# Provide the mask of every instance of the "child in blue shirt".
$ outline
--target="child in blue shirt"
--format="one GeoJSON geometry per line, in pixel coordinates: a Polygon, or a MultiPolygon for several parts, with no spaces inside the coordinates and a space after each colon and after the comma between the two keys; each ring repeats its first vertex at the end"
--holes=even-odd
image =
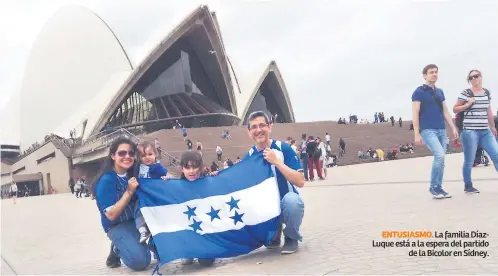
{"type": "MultiPolygon", "coordinates": [[[[200,178],[205,177],[206,175],[203,162],[202,157],[198,152],[192,151],[188,151],[183,153],[180,160],[180,164],[182,168],[181,178],[190,181],[195,181],[200,178]]],[[[203,266],[210,266],[214,263],[215,259],[211,258],[209,259],[198,259],[198,262],[203,266]]],[[[193,263],[194,259],[184,259],[182,263],[188,265],[193,263]]],[[[218,174],[218,171],[209,173],[209,175],[214,176],[218,174]]]]}
{"type": "MultiPolygon", "coordinates": [[[[138,178],[166,179],[167,169],[161,164],[157,160],[157,152],[155,147],[152,143],[147,141],[142,141],[138,146],[140,158],[140,163],[138,167],[138,178]]],[[[138,200],[137,202],[135,214],[135,221],[136,227],[140,234],[140,243],[145,243],[151,234],[146,224],[138,205],[138,200]]]]}

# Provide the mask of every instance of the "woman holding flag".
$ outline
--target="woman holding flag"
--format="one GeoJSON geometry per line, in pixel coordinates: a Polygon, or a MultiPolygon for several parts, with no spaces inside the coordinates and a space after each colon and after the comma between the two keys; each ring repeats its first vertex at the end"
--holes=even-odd
{"type": "Polygon", "coordinates": [[[101,221],[103,229],[112,242],[110,255],[107,260],[107,266],[111,267],[115,267],[119,266],[122,260],[125,265],[131,269],[137,271],[145,270],[151,262],[150,252],[145,244],[140,243],[140,235],[135,226],[134,221],[134,209],[137,199],[135,192],[139,184],[134,176],[136,145],[130,140],[126,138],[118,138],[110,145],[110,151],[104,173],[99,179],[95,187],[95,193],[97,205],[101,215],[101,221]]]}

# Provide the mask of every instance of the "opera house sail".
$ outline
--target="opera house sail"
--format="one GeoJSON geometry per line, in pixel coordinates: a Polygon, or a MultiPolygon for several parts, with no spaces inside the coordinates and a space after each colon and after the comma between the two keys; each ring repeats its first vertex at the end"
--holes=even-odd
{"type": "Polygon", "coordinates": [[[241,116],[244,124],[247,123],[248,116],[253,112],[262,110],[275,118],[278,123],[290,123],[295,122],[294,114],[291,102],[281,73],[275,61],[271,61],[257,82],[251,95],[241,116]]]}
{"type": "Polygon", "coordinates": [[[184,126],[192,127],[231,125],[237,125],[240,120],[237,114],[233,89],[230,78],[229,69],[220,37],[210,12],[205,6],[198,8],[192,13],[171,33],[164,39],[134,71],[128,82],[117,94],[113,102],[103,113],[98,125],[92,130],[93,134],[109,128],[112,129],[122,127],[130,129],[136,128],[148,132],[166,128],[171,128],[179,118],[184,126]]]}
{"type": "Polygon", "coordinates": [[[125,49],[109,26],[97,15],[89,9],[78,6],[66,6],[57,11],[46,23],[33,45],[23,79],[21,94],[21,110],[30,110],[21,116],[21,131],[22,145],[26,147],[51,133],[67,138],[70,134],[83,140],[100,135],[104,132],[122,128],[139,133],[146,133],[173,127],[178,119],[185,127],[223,126],[238,125],[244,123],[249,113],[255,110],[264,110],[270,115],[277,115],[279,123],[295,122],[294,113],[283,78],[275,61],[270,62],[264,71],[257,73],[258,78],[255,82],[246,81],[244,76],[237,75],[225,51],[220,26],[216,16],[205,6],[198,7],[172,28],[138,65],[132,64],[125,49]],[[238,79],[250,86],[240,89],[238,79]]]}

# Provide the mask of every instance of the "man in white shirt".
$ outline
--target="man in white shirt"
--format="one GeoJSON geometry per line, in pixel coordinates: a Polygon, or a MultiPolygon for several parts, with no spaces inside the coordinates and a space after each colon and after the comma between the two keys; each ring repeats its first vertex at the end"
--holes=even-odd
{"type": "Polygon", "coordinates": [[[14,182],[13,182],[10,187],[11,196],[13,199],[14,204],[16,204],[16,201],[18,189],[17,184],[14,182]]]}
{"type": "Polygon", "coordinates": [[[331,140],[331,138],[329,134],[327,133],[326,132],[325,139],[326,143],[330,146],[331,140]]]}

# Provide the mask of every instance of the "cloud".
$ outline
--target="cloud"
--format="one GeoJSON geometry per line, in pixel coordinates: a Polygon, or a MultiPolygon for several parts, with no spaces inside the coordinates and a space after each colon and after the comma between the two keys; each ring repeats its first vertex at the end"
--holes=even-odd
{"type": "MultiPolygon", "coordinates": [[[[217,14],[227,51],[243,87],[249,87],[252,77],[271,60],[276,60],[283,75],[294,106],[296,119],[300,121],[337,119],[356,112],[360,117],[372,119],[374,111],[384,111],[386,115],[411,119],[411,92],[422,83],[421,68],[429,63],[439,64],[441,74],[438,85],[444,89],[449,106],[453,104],[459,92],[466,87],[465,76],[472,67],[482,69],[486,87],[498,94],[498,23],[498,1],[477,0],[471,3],[473,12],[469,12],[469,1],[415,1],[411,0],[347,1],[315,1],[311,4],[303,1],[162,1],[158,0],[138,1],[96,1],[69,1],[92,8],[111,27],[135,64],[139,63],[175,25],[200,4],[206,4],[217,14]]],[[[0,71],[0,89],[3,99],[19,86],[22,76],[22,71],[32,43],[44,22],[55,10],[68,1],[33,1],[13,1],[2,5],[0,11],[0,31],[6,38],[0,48],[2,67],[0,71]]],[[[493,98],[492,105],[498,107],[498,99],[493,98]]],[[[0,100],[0,109],[6,101],[0,100]]]]}

